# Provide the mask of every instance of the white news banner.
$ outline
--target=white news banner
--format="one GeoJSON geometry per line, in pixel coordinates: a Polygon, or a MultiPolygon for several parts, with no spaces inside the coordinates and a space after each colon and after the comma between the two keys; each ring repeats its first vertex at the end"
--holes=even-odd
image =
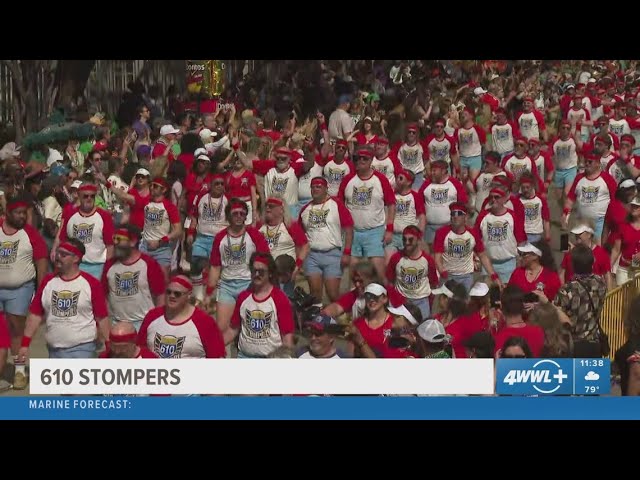
{"type": "Polygon", "coordinates": [[[494,393],[494,361],[490,359],[340,359],[333,360],[271,359],[83,359],[30,359],[30,394],[58,395],[65,394],[252,394],[314,395],[329,394],[337,395],[378,394],[401,395],[413,394],[430,395],[485,395],[494,393]]]}

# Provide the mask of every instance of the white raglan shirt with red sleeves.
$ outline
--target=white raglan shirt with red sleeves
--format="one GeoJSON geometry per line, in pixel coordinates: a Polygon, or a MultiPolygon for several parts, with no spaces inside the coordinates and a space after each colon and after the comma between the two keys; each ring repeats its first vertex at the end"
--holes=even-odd
{"type": "Polygon", "coordinates": [[[451,137],[445,134],[443,138],[439,140],[434,134],[429,134],[423,143],[428,154],[430,163],[431,162],[442,160],[446,161],[449,165],[451,162],[451,154],[457,153],[456,146],[456,141],[451,137]]]}
{"type": "Polygon", "coordinates": [[[165,236],[169,235],[172,224],[180,223],[181,221],[179,212],[176,206],[168,199],[164,199],[160,202],[151,201],[144,207],[144,215],[143,240],[148,241],[155,241],[160,240],[165,236]]]}
{"type": "Polygon", "coordinates": [[[528,113],[521,111],[516,114],[516,120],[521,135],[528,139],[534,138],[539,139],[540,137],[540,131],[544,131],[546,127],[544,122],[544,118],[540,112],[536,110],[528,113]]]}
{"type": "Polygon", "coordinates": [[[543,221],[549,221],[550,219],[549,211],[547,202],[537,195],[530,199],[522,196],[520,198],[524,208],[525,219],[525,233],[530,234],[543,234],[543,221]]]}
{"type": "Polygon", "coordinates": [[[544,182],[549,171],[553,170],[553,164],[550,157],[548,155],[550,154],[546,153],[540,152],[537,158],[533,160],[538,173],[538,177],[544,182]]]}
{"type": "Polygon", "coordinates": [[[231,328],[240,330],[238,346],[238,350],[246,355],[260,357],[264,357],[283,345],[281,337],[294,332],[294,324],[291,304],[284,292],[274,286],[270,295],[265,299],[259,301],[249,289],[240,293],[231,320],[231,328]]]}
{"type": "Polygon", "coordinates": [[[600,218],[605,216],[608,206],[611,201],[615,196],[616,184],[613,178],[607,172],[602,172],[593,180],[588,179],[584,173],[578,174],[568,194],[568,198],[575,202],[579,212],[584,218],[595,219],[600,218]]]}
{"type": "Polygon", "coordinates": [[[474,269],[474,265],[473,256],[474,252],[481,253],[485,250],[482,240],[474,229],[466,228],[462,234],[458,234],[453,231],[450,224],[439,229],[436,233],[433,244],[434,252],[442,254],[443,265],[445,270],[451,275],[460,275],[473,273],[474,269]]]}
{"type": "Polygon", "coordinates": [[[492,141],[494,150],[502,155],[507,152],[513,152],[515,147],[514,143],[513,126],[508,122],[503,125],[495,124],[491,127],[492,141]]]}
{"type": "Polygon", "coordinates": [[[474,124],[471,128],[467,129],[463,127],[457,128],[454,135],[454,139],[457,141],[459,148],[460,157],[473,157],[480,156],[482,152],[482,146],[486,141],[486,133],[479,126],[474,124]]]}
{"type": "Polygon", "coordinates": [[[624,117],[620,120],[616,120],[613,118],[609,118],[609,132],[616,135],[619,140],[621,136],[627,134],[631,134],[631,129],[628,122],[624,117]]]}
{"type": "Polygon", "coordinates": [[[222,266],[220,279],[225,281],[237,279],[238,280],[251,280],[251,275],[249,265],[249,260],[254,252],[270,253],[267,242],[263,235],[255,228],[247,226],[244,234],[237,236],[231,235],[227,229],[220,232],[215,236],[210,259],[211,266],[222,266]]]}
{"type": "MultiPolygon", "coordinates": [[[[586,109],[582,108],[575,110],[572,107],[567,114],[567,120],[573,123],[581,123],[586,120],[591,120],[591,117],[589,113],[586,109]]],[[[589,126],[583,125],[581,127],[581,135],[589,135],[589,126]]]]}
{"type": "Polygon", "coordinates": [[[574,139],[570,137],[569,139],[563,140],[559,137],[552,142],[553,159],[556,169],[564,170],[577,167],[578,161],[577,146],[574,139]]]}
{"type": "Polygon", "coordinates": [[[298,201],[298,190],[299,182],[298,177],[294,168],[291,166],[284,172],[278,172],[276,167],[271,168],[267,173],[264,184],[266,198],[279,198],[284,200],[287,205],[295,205],[298,201]]]}
{"type": "Polygon", "coordinates": [[[160,358],[170,358],[174,359],[183,358],[225,358],[225,351],[223,337],[214,319],[202,310],[196,308],[190,318],[178,324],[169,323],[165,316],[165,306],[160,306],[149,311],[143,322],[138,335],[138,345],[146,347],[160,358]]]}
{"type": "Polygon", "coordinates": [[[36,315],[42,316],[46,325],[46,330],[45,334],[47,345],[54,348],[68,348],[94,341],[97,336],[97,320],[108,316],[107,304],[100,282],[89,274],[81,271],[73,280],[64,280],[60,276],[51,274],[47,275],[34,296],[29,311],[36,315]]]}
{"type": "Polygon", "coordinates": [[[106,263],[106,247],[113,244],[113,238],[114,230],[113,221],[109,213],[99,208],[97,208],[91,215],[85,216],[79,211],[75,211],[62,226],[60,234],[60,239],[61,243],[70,238],[75,238],[84,244],[86,253],[83,257],[83,262],[93,264],[106,263]]]}
{"type": "MultiPolygon", "coordinates": [[[[607,166],[603,170],[611,175],[617,185],[619,185],[622,180],[629,178],[619,165],[623,161],[616,155],[608,161],[607,166]]],[[[631,164],[631,158],[628,158],[629,161],[624,163],[631,164]]]]}
{"type": "Polygon", "coordinates": [[[386,225],[385,224],[386,217],[385,212],[385,206],[395,204],[395,196],[391,187],[386,177],[378,172],[373,171],[370,177],[366,179],[362,179],[356,174],[350,175],[344,179],[340,187],[338,197],[343,200],[345,205],[350,212],[354,221],[354,228],[358,230],[370,229],[386,225]]]}
{"type": "Polygon", "coordinates": [[[372,161],[371,168],[385,176],[393,189],[395,186],[396,167],[391,159],[387,156],[386,158],[381,160],[374,157],[372,161]]]}
{"type": "Polygon", "coordinates": [[[505,171],[501,171],[495,174],[493,173],[483,172],[475,179],[474,185],[476,193],[476,197],[475,206],[478,212],[482,210],[485,201],[489,194],[494,177],[501,176],[508,177],[505,171]]]}
{"type": "Polygon", "coordinates": [[[446,181],[442,183],[432,183],[431,180],[426,180],[420,190],[421,195],[425,202],[426,216],[427,224],[442,225],[446,224],[450,222],[450,214],[449,205],[458,201],[466,204],[468,200],[466,192],[460,181],[452,177],[448,177],[446,181]]]}
{"type": "Polygon", "coordinates": [[[503,159],[502,164],[502,168],[507,172],[511,173],[515,180],[519,180],[520,176],[526,171],[531,173],[535,168],[535,164],[529,156],[527,155],[521,158],[517,157],[515,154],[511,154],[503,159]]]}
{"type": "Polygon", "coordinates": [[[310,170],[305,174],[300,177],[298,181],[298,200],[306,200],[311,199],[311,180],[316,177],[323,177],[323,167],[316,162],[315,161],[310,170]]]}
{"type": "Polygon", "coordinates": [[[29,282],[35,281],[36,277],[35,260],[48,259],[48,250],[44,240],[37,230],[30,225],[25,224],[25,227],[10,235],[5,233],[4,225],[0,226],[0,289],[12,289],[17,288],[29,282]]]}
{"type": "Polygon", "coordinates": [[[424,162],[423,158],[424,152],[423,148],[420,142],[418,142],[414,145],[410,146],[405,143],[401,145],[397,153],[397,157],[403,169],[411,170],[415,175],[424,172],[424,162]]]}
{"type": "Polygon", "coordinates": [[[337,164],[334,160],[330,160],[324,167],[323,174],[328,183],[328,191],[330,196],[337,196],[341,184],[344,178],[355,172],[355,169],[351,163],[352,162],[344,161],[340,164],[337,164]]]}
{"type": "Polygon", "coordinates": [[[496,261],[505,261],[517,257],[517,244],[526,241],[526,237],[524,234],[524,223],[523,219],[518,219],[512,210],[507,210],[503,215],[495,215],[489,210],[485,210],[480,213],[477,222],[478,228],[482,236],[482,240],[489,258],[496,261]]]}
{"type": "Polygon", "coordinates": [[[403,195],[397,192],[395,193],[396,205],[396,209],[394,221],[394,233],[402,233],[405,227],[412,225],[418,227],[418,216],[425,213],[425,205],[419,193],[411,189],[408,193],[403,195]]]}
{"type": "Polygon", "coordinates": [[[228,223],[225,216],[225,209],[229,201],[226,195],[216,198],[211,196],[209,192],[198,194],[195,200],[194,216],[197,218],[197,233],[209,236],[214,236],[228,226],[228,223]]]}
{"type": "Polygon", "coordinates": [[[295,251],[296,246],[301,246],[307,243],[307,239],[298,222],[292,221],[288,226],[282,221],[278,226],[272,227],[265,224],[261,226],[259,230],[264,236],[269,246],[271,254],[274,259],[281,255],[287,255],[296,260],[297,256],[295,251]]]}
{"type": "Polygon", "coordinates": [[[612,152],[608,152],[607,154],[601,157],[600,158],[601,171],[609,173],[611,172],[608,172],[608,168],[612,160],[615,161],[618,157],[618,155],[612,152]]]}
{"type": "Polygon", "coordinates": [[[318,204],[311,202],[304,206],[299,215],[300,223],[305,232],[311,249],[319,251],[326,251],[337,248],[342,248],[343,244],[342,239],[343,228],[353,227],[353,219],[349,211],[341,200],[329,197],[325,202],[318,204]]]}
{"type": "Polygon", "coordinates": [[[130,264],[112,260],[108,261],[105,266],[102,277],[102,283],[107,295],[111,317],[118,321],[133,322],[142,321],[148,312],[155,307],[154,298],[163,294],[165,290],[165,283],[163,271],[157,261],[145,254],[141,254],[140,258],[130,264]]]}
{"type": "Polygon", "coordinates": [[[396,252],[390,259],[389,266],[394,269],[395,275],[395,280],[394,284],[399,292],[408,299],[421,299],[431,296],[431,290],[430,279],[435,279],[437,283],[437,276],[434,277],[435,273],[435,264],[432,258],[428,258],[426,253],[422,252],[420,256],[416,259],[409,258],[401,252],[396,252]]]}

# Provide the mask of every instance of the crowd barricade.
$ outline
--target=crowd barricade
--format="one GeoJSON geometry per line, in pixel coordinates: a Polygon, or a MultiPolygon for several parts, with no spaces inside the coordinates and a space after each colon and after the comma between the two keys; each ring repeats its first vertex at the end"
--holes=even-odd
{"type": "Polygon", "coordinates": [[[626,337],[624,327],[624,321],[628,311],[631,302],[640,292],[640,275],[636,275],[634,278],[608,292],[605,298],[600,320],[601,327],[608,336],[611,349],[609,358],[613,359],[616,352],[626,341],[626,337]]]}

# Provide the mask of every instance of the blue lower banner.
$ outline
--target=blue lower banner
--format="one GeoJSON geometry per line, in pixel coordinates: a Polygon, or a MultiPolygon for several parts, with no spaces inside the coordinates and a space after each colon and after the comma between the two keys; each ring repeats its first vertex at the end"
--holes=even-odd
{"type": "Polygon", "coordinates": [[[566,358],[558,359],[502,359],[497,360],[496,371],[496,394],[503,395],[603,395],[610,393],[610,359],[570,359],[566,358]]]}
{"type": "Polygon", "coordinates": [[[639,400],[633,397],[516,397],[286,397],[17,397],[0,399],[0,420],[369,420],[410,420],[414,419],[435,420],[439,419],[464,420],[607,420],[640,419],[639,400]]]}

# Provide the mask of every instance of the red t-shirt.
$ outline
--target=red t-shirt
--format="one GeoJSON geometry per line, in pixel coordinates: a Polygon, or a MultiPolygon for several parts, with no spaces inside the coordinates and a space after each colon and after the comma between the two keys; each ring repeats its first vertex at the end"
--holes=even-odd
{"type": "Polygon", "coordinates": [[[352,323],[361,333],[364,339],[371,348],[379,355],[383,355],[387,346],[387,340],[390,335],[393,322],[393,317],[389,314],[382,326],[376,329],[372,329],[368,326],[364,317],[360,317],[352,323]]]}
{"type": "Polygon", "coordinates": [[[142,230],[144,226],[144,212],[145,208],[150,201],[151,197],[149,192],[145,197],[141,196],[136,188],[132,188],[127,192],[135,198],[134,203],[130,207],[130,223],[134,225],[142,230]]]}
{"type": "Polygon", "coordinates": [[[519,328],[513,327],[506,327],[494,334],[495,346],[494,353],[501,349],[506,341],[511,337],[517,336],[522,337],[526,340],[531,350],[534,357],[540,357],[544,345],[545,337],[544,331],[540,326],[534,325],[525,325],[519,328]]]}
{"type": "Polygon", "coordinates": [[[561,286],[560,280],[558,274],[544,267],[537,279],[532,282],[529,282],[526,277],[526,269],[523,267],[519,267],[514,270],[508,283],[519,286],[524,292],[532,292],[535,290],[542,290],[549,300],[552,302],[561,286]]]}
{"type": "Polygon", "coordinates": [[[636,230],[631,224],[625,223],[620,226],[619,231],[621,242],[621,251],[620,266],[625,267],[625,268],[631,265],[633,261],[632,258],[634,254],[640,252],[640,230],[636,230]]]}
{"type": "MultiPolygon", "coordinates": [[[[604,275],[611,271],[611,263],[609,254],[602,246],[597,245],[592,249],[594,256],[593,273],[597,275],[604,275]]],[[[563,258],[561,265],[565,272],[565,283],[570,282],[574,277],[571,259],[571,252],[566,252],[563,258]]]]}
{"type": "Polygon", "coordinates": [[[628,212],[624,205],[621,201],[614,197],[609,205],[605,217],[605,221],[611,232],[616,232],[619,228],[619,226],[626,222],[628,212]]]}
{"type": "Polygon", "coordinates": [[[454,352],[455,358],[468,358],[463,342],[470,338],[474,334],[483,330],[481,320],[479,315],[459,316],[454,322],[448,324],[445,328],[446,333],[451,336],[450,343],[454,352]]]}
{"type": "Polygon", "coordinates": [[[233,171],[228,173],[225,180],[225,189],[229,198],[244,198],[251,197],[251,186],[256,186],[256,178],[253,172],[245,170],[240,176],[235,176],[233,171]]]}
{"type": "Polygon", "coordinates": [[[185,166],[187,172],[191,171],[193,166],[194,160],[194,154],[192,153],[180,153],[177,158],[177,160],[182,162],[185,166]]]}
{"type": "Polygon", "coordinates": [[[186,194],[186,201],[188,206],[192,206],[196,197],[203,189],[207,188],[211,181],[211,174],[206,174],[201,181],[196,174],[191,171],[186,177],[184,186],[186,194]]]}

